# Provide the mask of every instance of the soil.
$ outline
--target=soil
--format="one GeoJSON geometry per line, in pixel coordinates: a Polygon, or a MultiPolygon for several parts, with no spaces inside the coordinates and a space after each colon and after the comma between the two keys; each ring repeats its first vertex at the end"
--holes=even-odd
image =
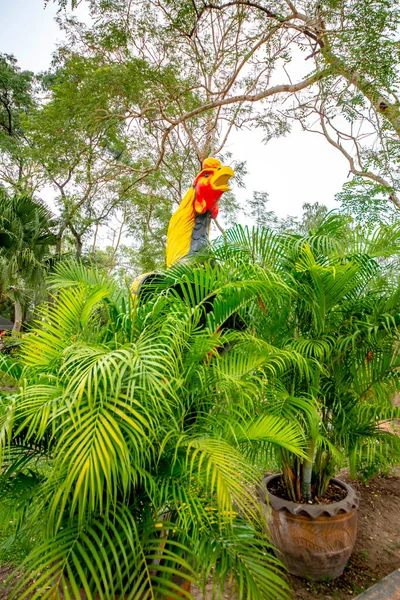
{"type": "MultiPolygon", "coordinates": [[[[359,482],[351,482],[347,476],[342,474],[341,478],[351,483],[361,494],[360,506],[358,514],[358,537],[352,556],[342,576],[334,581],[317,583],[308,581],[297,577],[290,577],[289,582],[293,590],[293,600],[350,600],[396,569],[400,568],[400,470],[395,475],[384,477],[375,477],[366,484],[359,482]]],[[[0,566],[0,600],[7,600],[9,596],[9,588],[3,583],[12,571],[12,567],[0,566]]],[[[235,600],[236,596],[233,592],[227,589],[224,595],[224,600],[235,600]]],[[[199,591],[194,591],[194,599],[203,600],[203,594],[199,591]]],[[[207,594],[205,600],[211,600],[211,583],[207,594]]]]}
{"type": "MultiPolygon", "coordinates": [[[[341,501],[346,497],[347,491],[343,488],[330,482],[325,494],[321,497],[313,496],[309,502],[302,499],[297,503],[304,504],[328,504],[341,501]]],[[[291,500],[287,494],[286,489],[281,480],[277,478],[268,485],[268,490],[274,495],[278,497],[289,501],[291,500]]]]}

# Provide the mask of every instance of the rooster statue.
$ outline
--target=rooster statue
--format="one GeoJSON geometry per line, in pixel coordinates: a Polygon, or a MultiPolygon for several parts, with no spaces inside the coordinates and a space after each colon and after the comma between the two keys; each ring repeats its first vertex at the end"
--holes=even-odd
{"type": "Polygon", "coordinates": [[[223,193],[230,189],[228,183],[230,178],[234,176],[234,172],[229,166],[222,166],[218,159],[209,157],[203,161],[202,169],[195,179],[191,187],[182,200],[177,210],[172,216],[169,224],[167,236],[166,259],[167,268],[172,264],[196,253],[207,245],[209,237],[209,231],[211,219],[215,219],[218,214],[218,203],[223,193]]]}
{"type": "MultiPolygon", "coordinates": [[[[218,203],[223,193],[230,189],[228,183],[231,177],[235,176],[233,169],[227,166],[223,166],[217,158],[209,157],[203,161],[201,170],[194,180],[191,187],[182,200],[178,208],[170,220],[167,234],[166,255],[166,264],[168,268],[173,264],[197,253],[208,244],[211,219],[215,219],[218,214],[218,203]]],[[[133,284],[131,289],[134,294],[139,295],[141,286],[156,275],[151,273],[147,273],[140,276],[133,284]]]]}

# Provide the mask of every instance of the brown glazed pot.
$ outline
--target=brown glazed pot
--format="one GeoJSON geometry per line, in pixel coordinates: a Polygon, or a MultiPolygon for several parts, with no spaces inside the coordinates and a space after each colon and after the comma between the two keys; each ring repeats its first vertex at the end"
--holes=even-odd
{"type": "Polygon", "coordinates": [[[359,503],[359,496],[354,488],[341,480],[335,479],[330,480],[347,491],[347,496],[341,501],[325,505],[317,505],[299,504],[279,498],[268,491],[268,485],[275,479],[280,477],[279,473],[264,478],[263,508],[267,517],[273,542],[278,550],[277,555],[286,566],[291,574],[307,578],[315,581],[329,579],[335,579],[341,575],[354,547],[357,530],[357,510],[359,503]],[[268,501],[264,500],[265,496],[265,486],[267,490],[268,501]]]}

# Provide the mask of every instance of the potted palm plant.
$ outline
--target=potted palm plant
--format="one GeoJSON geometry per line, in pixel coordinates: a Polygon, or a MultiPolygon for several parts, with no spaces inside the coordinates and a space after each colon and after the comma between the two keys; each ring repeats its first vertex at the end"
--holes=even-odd
{"type": "Polygon", "coordinates": [[[358,497],[353,487],[332,477],[346,461],[353,477],[362,466],[379,461],[395,462],[400,460],[400,439],[380,426],[381,421],[400,415],[391,400],[400,387],[399,352],[400,302],[398,258],[400,251],[400,225],[382,226],[372,233],[351,228],[344,217],[330,214],[317,230],[307,235],[282,235],[266,230],[258,232],[239,228],[230,231],[215,245],[215,258],[221,260],[234,257],[240,261],[258,265],[271,273],[279,274],[292,291],[291,299],[274,312],[265,307],[254,314],[254,324],[259,336],[283,350],[297,353],[308,361],[309,370],[301,377],[296,369],[288,369],[284,377],[271,382],[265,398],[270,414],[301,421],[308,441],[306,460],[282,449],[275,452],[280,472],[264,479],[263,499],[269,498],[266,509],[274,543],[280,550],[280,556],[291,573],[313,579],[335,578],[341,574],[352,550],[356,538],[358,497]]]}
{"type": "Polygon", "coordinates": [[[304,457],[304,436],[298,424],[262,411],[266,380],[296,363],[297,352],[277,349],[247,332],[219,328],[233,312],[247,307],[247,318],[252,319],[251,305],[260,297],[273,301],[289,292],[280,278],[253,267],[250,280],[234,264],[222,271],[211,264],[200,266],[181,265],[168,272],[175,285],[146,295],[146,300],[134,304],[107,279],[76,264],[59,264],[51,281],[57,292],[53,302],[44,306],[34,327],[24,336],[20,349],[19,391],[0,398],[1,489],[3,506],[2,526],[10,525],[33,542],[22,576],[13,592],[13,598],[85,598],[92,600],[167,598],[191,598],[190,584],[204,586],[212,573],[214,596],[219,598],[228,578],[237,583],[238,599],[286,598],[288,590],[279,561],[275,558],[263,526],[256,490],[260,472],[255,459],[259,452],[275,446],[304,457]]]}

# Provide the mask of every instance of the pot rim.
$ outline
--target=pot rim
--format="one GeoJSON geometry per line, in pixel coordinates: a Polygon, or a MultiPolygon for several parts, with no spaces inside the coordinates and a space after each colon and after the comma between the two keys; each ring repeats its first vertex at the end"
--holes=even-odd
{"type": "Polygon", "coordinates": [[[296,516],[301,515],[306,516],[312,519],[316,519],[322,515],[329,516],[334,516],[338,514],[344,514],[352,512],[358,508],[360,496],[358,492],[349,484],[339,479],[331,478],[331,482],[341,487],[347,491],[347,496],[340,501],[325,505],[307,504],[300,504],[280,498],[272,494],[268,489],[268,485],[275,479],[281,476],[281,473],[274,474],[265,476],[260,490],[262,493],[262,501],[270,506],[279,513],[284,511],[296,516]],[[265,490],[267,492],[268,500],[265,494],[265,490]]]}

